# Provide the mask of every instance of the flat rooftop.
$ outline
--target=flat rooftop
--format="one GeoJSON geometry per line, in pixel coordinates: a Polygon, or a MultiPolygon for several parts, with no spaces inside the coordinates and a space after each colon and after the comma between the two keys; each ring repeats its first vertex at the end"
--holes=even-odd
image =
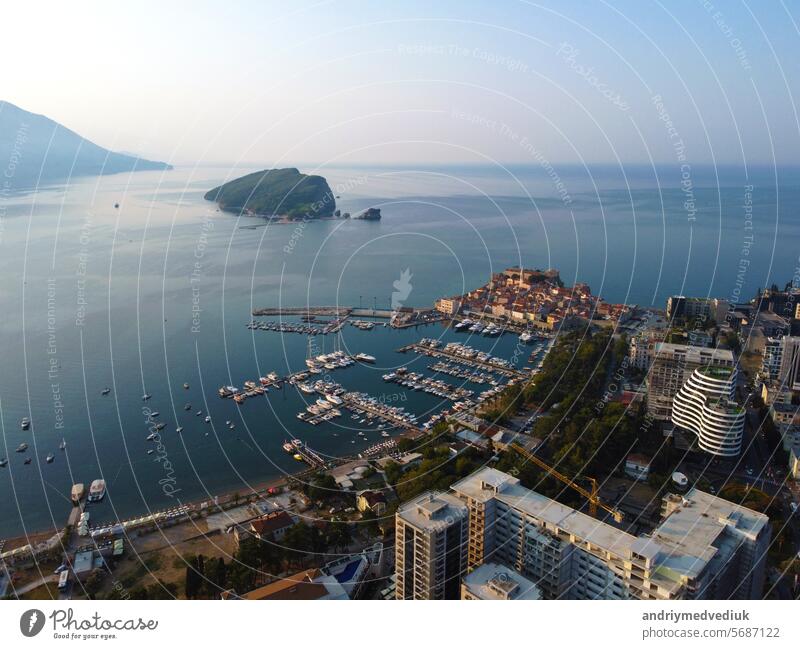
{"type": "Polygon", "coordinates": [[[426,492],[400,506],[397,512],[397,516],[407,523],[419,529],[434,530],[449,526],[455,519],[466,518],[468,512],[466,506],[461,500],[452,494],[435,492],[426,492]]]}
{"type": "Polygon", "coordinates": [[[539,600],[541,595],[539,588],[533,582],[514,570],[500,564],[488,562],[481,565],[463,577],[462,582],[466,589],[476,597],[483,600],[539,600]]]}
{"type": "Polygon", "coordinates": [[[661,342],[655,344],[654,349],[656,356],[684,355],[687,362],[702,364],[710,362],[720,363],[734,365],[735,359],[732,350],[728,349],[720,349],[700,347],[696,346],[661,342]]]}
{"type": "Polygon", "coordinates": [[[653,532],[652,537],[663,549],[658,562],[660,568],[671,569],[687,575],[699,574],[706,562],[711,560],[718,551],[743,539],[755,540],[761,529],[769,523],[768,516],[702,491],[692,489],[683,497],[675,497],[676,507],[653,532]]]}
{"type": "Polygon", "coordinates": [[[594,546],[621,556],[627,556],[630,547],[636,537],[599,520],[522,486],[518,479],[492,468],[486,467],[451,486],[454,492],[484,502],[494,497],[512,507],[546,524],[557,528],[589,542],[594,546]]]}
{"type": "Polygon", "coordinates": [[[485,502],[493,498],[535,519],[552,532],[561,531],[591,544],[592,548],[608,552],[617,557],[629,560],[634,552],[651,560],[654,567],[653,578],[657,581],[677,582],[682,575],[693,577],[700,573],[721,548],[736,544],[745,537],[754,539],[768,522],[767,516],[710,494],[694,489],[682,497],[678,496],[673,510],[650,535],[637,537],[522,486],[516,478],[492,468],[485,467],[453,485],[452,490],[463,497],[485,502]]]}

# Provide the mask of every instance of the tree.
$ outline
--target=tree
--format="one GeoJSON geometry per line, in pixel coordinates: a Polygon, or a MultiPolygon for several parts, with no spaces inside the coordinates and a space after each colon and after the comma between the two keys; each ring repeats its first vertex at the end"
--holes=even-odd
{"type": "Polygon", "coordinates": [[[202,594],[204,574],[202,570],[202,557],[193,555],[187,558],[187,562],[185,576],[185,594],[188,599],[193,599],[198,597],[202,594]]]}
{"type": "Polygon", "coordinates": [[[352,541],[352,532],[349,524],[343,521],[337,521],[329,526],[328,544],[338,550],[346,548],[352,541]]]}
{"type": "Polygon", "coordinates": [[[101,587],[104,579],[104,576],[100,570],[95,570],[90,573],[84,584],[84,589],[89,599],[94,599],[101,587]]]}
{"type": "Polygon", "coordinates": [[[211,594],[215,596],[220,592],[226,588],[227,580],[227,568],[223,558],[221,557],[211,561],[208,572],[209,581],[207,584],[211,594]]]}

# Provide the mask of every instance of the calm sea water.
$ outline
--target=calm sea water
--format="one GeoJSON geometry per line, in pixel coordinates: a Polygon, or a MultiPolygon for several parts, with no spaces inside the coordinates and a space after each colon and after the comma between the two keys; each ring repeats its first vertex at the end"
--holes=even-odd
{"type": "MultiPolygon", "coordinates": [[[[340,195],[340,208],[352,212],[377,205],[385,215],[381,222],[336,221],[248,228],[261,222],[222,213],[201,198],[207,189],[248,169],[190,168],[79,180],[67,186],[0,196],[0,330],[3,349],[0,370],[0,454],[11,461],[0,473],[0,538],[64,524],[71,484],[104,477],[109,497],[93,511],[93,521],[111,520],[173,505],[164,480],[181,500],[202,498],[296,470],[298,465],[280,447],[285,438],[299,436],[327,454],[351,453],[382,439],[375,433],[360,441],[347,418],[313,428],[294,418],[304,405],[301,394],[285,389],[239,407],[216,396],[218,386],[302,368],[308,350],[306,336],[249,331],[244,326],[253,307],[332,304],[389,307],[399,275],[407,268],[412,275],[405,305],[430,305],[435,298],[484,283],[491,272],[512,265],[559,268],[565,281],[583,280],[608,300],[659,306],[670,293],[749,298],[759,286],[792,280],[797,266],[800,188],[796,169],[750,171],[724,170],[719,180],[711,170],[694,170],[683,189],[677,170],[560,169],[558,179],[538,168],[435,167],[425,170],[338,168],[319,169],[340,195]],[[144,406],[160,411],[170,468],[147,452],[144,406]],[[35,461],[27,467],[14,449],[25,440],[35,461]],[[22,416],[33,418],[31,432],[20,431],[22,416]],[[196,409],[212,415],[213,426],[194,415],[196,409]],[[43,462],[48,452],[57,454],[53,465],[43,462]],[[57,451],[62,437],[68,442],[67,453],[57,451]],[[234,432],[223,425],[228,418],[237,424],[234,432]],[[146,405],[140,398],[144,391],[154,396],[146,405]]],[[[385,368],[403,364],[422,369],[428,364],[393,350],[422,336],[467,337],[436,327],[399,332],[379,327],[369,333],[346,327],[341,341],[346,350],[375,354],[378,364],[335,371],[333,378],[348,387],[393,400],[421,415],[441,407],[428,394],[406,394],[379,379],[385,368]]],[[[474,338],[471,343],[509,358],[517,340],[507,335],[500,339],[474,338]]],[[[314,339],[319,351],[333,348],[333,337],[314,339]]]]}

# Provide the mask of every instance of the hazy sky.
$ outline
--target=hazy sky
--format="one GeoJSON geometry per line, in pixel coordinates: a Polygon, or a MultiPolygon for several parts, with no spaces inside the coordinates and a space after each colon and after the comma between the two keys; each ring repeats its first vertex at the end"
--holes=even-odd
{"type": "Polygon", "coordinates": [[[46,114],[101,145],[175,163],[326,163],[507,162],[656,161],[674,163],[682,155],[692,162],[743,163],[800,163],[800,65],[800,5],[796,2],[649,1],[611,2],[566,1],[404,2],[309,1],[253,2],[143,2],[4,3],[2,11],[0,97],[31,111],[46,114]]]}

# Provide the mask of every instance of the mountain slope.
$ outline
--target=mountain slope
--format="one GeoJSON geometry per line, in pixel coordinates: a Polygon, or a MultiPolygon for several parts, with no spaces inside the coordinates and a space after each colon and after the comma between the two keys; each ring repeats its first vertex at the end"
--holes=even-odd
{"type": "Polygon", "coordinates": [[[31,187],[39,183],[46,183],[66,180],[74,176],[102,175],[139,170],[153,170],[172,169],[169,164],[142,159],[134,156],[112,152],[85,139],[73,131],[44,116],[26,111],[6,101],[0,101],[0,177],[11,187],[20,188],[31,187]]]}
{"type": "Polygon", "coordinates": [[[325,178],[319,176],[302,174],[295,168],[285,168],[259,171],[233,180],[211,190],[205,194],[205,199],[217,202],[222,210],[266,216],[284,215],[294,219],[328,217],[334,213],[335,205],[333,194],[325,178]]]}

